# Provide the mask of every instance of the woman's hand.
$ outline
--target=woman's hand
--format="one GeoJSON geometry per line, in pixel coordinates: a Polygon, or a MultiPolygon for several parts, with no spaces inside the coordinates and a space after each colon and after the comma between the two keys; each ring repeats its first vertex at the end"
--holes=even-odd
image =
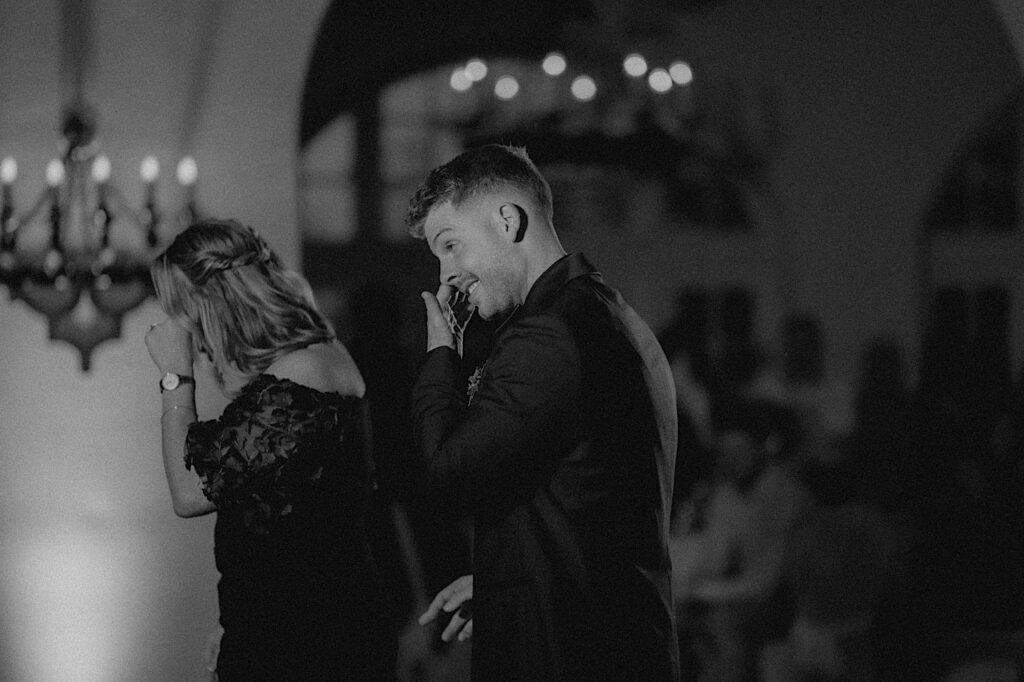
{"type": "Polygon", "coordinates": [[[180,374],[191,374],[193,365],[192,346],[191,334],[173,318],[169,318],[163,322],[152,325],[145,338],[147,348],[153,361],[161,373],[172,372],[180,374]]]}

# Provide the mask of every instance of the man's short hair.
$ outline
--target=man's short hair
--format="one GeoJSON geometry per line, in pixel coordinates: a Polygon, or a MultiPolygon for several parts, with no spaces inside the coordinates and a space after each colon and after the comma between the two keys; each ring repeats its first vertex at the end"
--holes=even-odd
{"type": "Polygon", "coordinates": [[[432,170],[410,200],[406,220],[411,235],[422,239],[424,235],[424,224],[427,215],[434,206],[450,202],[456,207],[467,199],[502,186],[509,186],[525,193],[547,217],[550,222],[553,212],[553,201],[549,184],[528,156],[525,148],[498,144],[488,144],[467,150],[446,163],[432,170]]]}

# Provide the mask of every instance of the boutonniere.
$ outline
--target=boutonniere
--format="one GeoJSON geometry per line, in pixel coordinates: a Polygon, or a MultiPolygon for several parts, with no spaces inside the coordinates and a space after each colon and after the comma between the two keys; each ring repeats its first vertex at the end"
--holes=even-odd
{"type": "Polygon", "coordinates": [[[469,377],[467,387],[467,405],[471,404],[478,389],[482,372],[484,365],[479,365],[469,377]]]}

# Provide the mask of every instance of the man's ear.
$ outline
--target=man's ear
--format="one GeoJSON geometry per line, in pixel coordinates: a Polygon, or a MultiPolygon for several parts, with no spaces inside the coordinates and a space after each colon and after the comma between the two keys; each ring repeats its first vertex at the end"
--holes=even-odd
{"type": "Polygon", "coordinates": [[[504,203],[499,208],[499,212],[505,232],[513,237],[515,243],[521,242],[524,237],[528,224],[528,217],[524,209],[516,203],[504,203]]]}

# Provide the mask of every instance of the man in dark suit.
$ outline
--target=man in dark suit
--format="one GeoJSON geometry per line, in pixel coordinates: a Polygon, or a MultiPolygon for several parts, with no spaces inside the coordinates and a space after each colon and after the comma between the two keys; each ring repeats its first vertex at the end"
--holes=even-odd
{"type": "Polygon", "coordinates": [[[553,228],[551,188],[522,149],[490,144],[465,152],[430,173],[411,201],[408,220],[412,234],[424,238],[441,265],[438,294],[425,293],[428,353],[413,392],[413,428],[432,480],[448,505],[474,517],[474,571],[441,593],[422,620],[429,620],[473,598],[471,678],[478,681],[677,680],[678,660],[667,545],[677,431],[674,387],[669,365],[652,331],[580,254],[566,255],[553,228]],[[445,319],[449,299],[464,295],[483,319],[499,321],[491,353],[466,385],[459,371],[461,326],[445,319]]]}

